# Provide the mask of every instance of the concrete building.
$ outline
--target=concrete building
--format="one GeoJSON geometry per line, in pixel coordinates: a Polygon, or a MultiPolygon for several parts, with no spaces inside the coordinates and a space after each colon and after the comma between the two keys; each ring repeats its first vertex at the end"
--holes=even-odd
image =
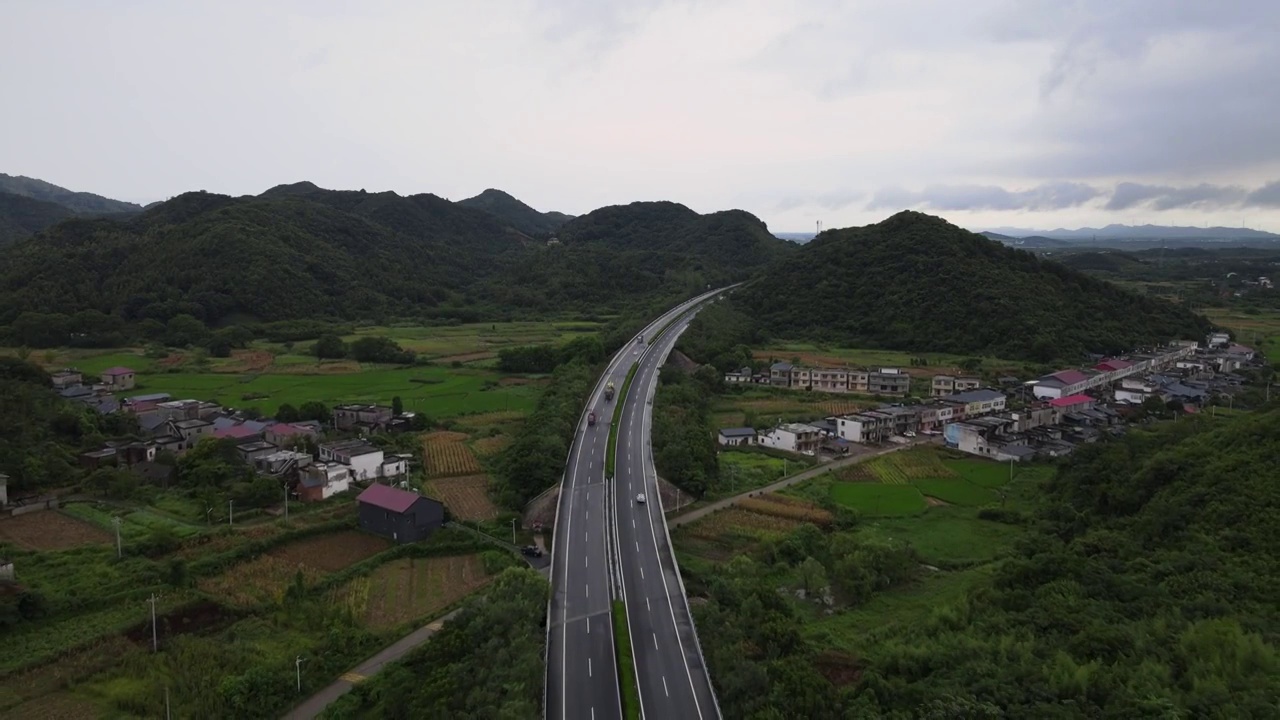
{"type": "Polygon", "coordinates": [[[335,406],[333,410],[333,418],[335,426],[340,430],[366,430],[372,432],[381,432],[393,418],[393,408],[374,404],[347,404],[335,406]]]}
{"type": "Polygon", "coordinates": [[[757,434],[754,428],[742,427],[744,428],[723,428],[718,431],[718,443],[722,446],[732,447],[751,446],[757,444],[757,434]]]}
{"type": "Polygon", "coordinates": [[[413,542],[424,539],[444,523],[444,506],[436,500],[410,492],[375,483],[364,490],[357,498],[359,509],[359,524],[361,529],[390,539],[398,543],[413,542]]]}
{"type": "Polygon", "coordinates": [[[351,471],[348,466],[337,463],[314,463],[300,470],[297,493],[303,502],[318,502],[350,489],[351,477],[351,471]]]}
{"type": "Polygon", "coordinates": [[[337,462],[350,466],[354,478],[358,480],[369,480],[381,477],[384,455],[383,451],[362,440],[347,440],[319,445],[319,461],[324,462],[337,462]]]}
{"type": "Polygon", "coordinates": [[[953,409],[952,418],[962,420],[1001,412],[1006,408],[1007,397],[1002,393],[992,389],[978,389],[939,398],[940,403],[951,405],[953,409]]]}
{"type": "Polygon", "coordinates": [[[758,445],[804,454],[816,454],[821,440],[821,433],[819,429],[811,426],[799,423],[787,423],[778,426],[759,436],[758,445]]]}
{"type": "Polygon", "coordinates": [[[979,388],[981,384],[980,378],[971,376],[954,377],[947,375],[936,375],[932,378],[930,396],[935,397],[940,397],[979,388]]]}

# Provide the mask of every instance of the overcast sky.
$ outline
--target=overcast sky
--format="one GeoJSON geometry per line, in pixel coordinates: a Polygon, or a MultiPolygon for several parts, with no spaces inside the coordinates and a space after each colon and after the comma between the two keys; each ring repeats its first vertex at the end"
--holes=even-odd
{"type": "Polygon", "coordinates": [[[239,195],[305,179],[325,187],[433,193],[456,200],[496,186],[539,208],[575,213],[634,200],[674,200],[703,212],[736,207],[754,212],[778,232],[862,224],[912,206],[969,226],[1074,227],[1109,223],[1222,224],[1280,231],[1280,3],[1275,0],[825,0],[656,2],[649,0],[293,1],[5,0],[0,33],[0,171],[141,203],[196,189],[239,195]]]}

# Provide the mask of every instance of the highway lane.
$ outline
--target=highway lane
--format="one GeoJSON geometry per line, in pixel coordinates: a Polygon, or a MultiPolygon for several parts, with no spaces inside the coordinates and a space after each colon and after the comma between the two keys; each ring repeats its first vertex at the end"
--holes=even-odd
{"type": "MultiPolygon", "coordinates": [[[[561,485],[552,549],[552,596],[549,604],[545,710],[547,718],[598,720],[622,718],[610,613],[614,587],[608,547],[607,490],[604,472],[610,422],[630,367],[641,357],[648,346],[633,339],[614,356],[592,392],[579,423],[561,485]],[[608,381],[613,381],[619,397],[606,402],[603,392],[608,381]],[[596,425],[589,427],[586,417],[593,410],[597,415],[596,425]]],[[[642,330],[646,340],[681,313],[713,292],[675,307],[642,330]]]]}
{"type": "Polygon", "coordinates": [[[720,715],[708,673],[703,660],[683,586],[670,544],[657,490],[651,447],[652,401],[660,367],[693,315],[687,316],[671,327],[644,356],[625,403],[618,433],[615,488],[611,499],[616,509],[617,551],[643,713],[647,718],[693,718],[718,719],[720,715]],[[648,502],[637,504],[636,495],[644,492],[648,502]]]}

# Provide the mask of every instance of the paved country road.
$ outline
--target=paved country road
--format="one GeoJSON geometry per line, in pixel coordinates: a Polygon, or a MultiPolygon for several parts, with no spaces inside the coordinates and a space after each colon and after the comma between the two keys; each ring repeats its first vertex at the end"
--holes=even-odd
{"type": "Polygon", "coordinates": [[[376,673],[386,664],[399,659],[410,651],[426,642],[442,627],[443,623],[456,615],[460,610],[455,610],[404,637],[363,662],[336,681],[306,700],[284,716],[283,720],[310,720],[316,717],[335,701],[353,688],[355,684],[376,673]]]}

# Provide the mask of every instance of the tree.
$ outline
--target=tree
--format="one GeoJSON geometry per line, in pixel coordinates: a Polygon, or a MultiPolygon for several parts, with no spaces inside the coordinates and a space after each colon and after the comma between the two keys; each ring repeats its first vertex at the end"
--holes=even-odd
{"type": "Polygon", "coordinates": [[[394,416],[399,416],[403,414],[404,409],[401,397],[397,395],[392,397],[392,408],[394,416]]]}
{"type": "Polygon", "coordinates": [[[807,597],[829,586],[825,567],[817,560],[810,555],[800,564],[799,571],[802,585],[807,597]]]}
{"type": "Polygon", "coordinates": [[[192,315],[180,314],[171,318],[166,325],[165,341],[170,345],[176,347],[183,347],[199,344],[205,340],[208,332],[204,323],[192,315]]]}
{"type": "Polygon", "coordinates": [[[312,348],[312,352],[318,359],[340,359],[346,357],[348,349],[346,344],[338,335],[326,334],[319,337],[314,344],[312,348]]]}
{"type": "Polygon", "coordinates": [[[329,422],[331,415],[329,410],[324,403],[317,401],[309,401],[302,404],[298,410],[299,420],[308,421],[316,421],[321,423],[325,423],[329,422]]]}
{"type": "Polygon", "coordinates": [[[288,403],[282,403],[275,414],[275,419],[280,422],[287,423],[296,422],[302,419],[298,409],[288,403]]]}

